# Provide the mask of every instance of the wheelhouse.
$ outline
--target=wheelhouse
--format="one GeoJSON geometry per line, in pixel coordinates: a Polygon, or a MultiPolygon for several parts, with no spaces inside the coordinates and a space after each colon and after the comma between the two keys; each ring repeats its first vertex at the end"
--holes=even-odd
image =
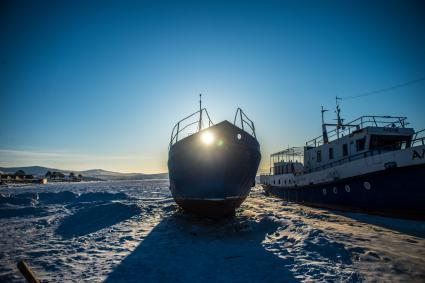
{"type": "Polygon", "coordinates": [[[311,172],[323,169],[354,160],[383,153],[390,151],[394,151],[410,147],[412,143],[412,139],[415,133],[413,128],[407,128],[406,117],[378,116],[363,116],[346,124],[336,125],[336,129],[328,133],[325,131],[323,135],[311,140],[307,142],[304,148],[304,158],[305,172],[311,172]]]}
{"type": "Polygon", "coordinates": [[[270,155],[270,174],[275,175],[288,174],[293,173],[294,175],[303,173],[303,149],[300,147],[293,147],[270,155]]]}

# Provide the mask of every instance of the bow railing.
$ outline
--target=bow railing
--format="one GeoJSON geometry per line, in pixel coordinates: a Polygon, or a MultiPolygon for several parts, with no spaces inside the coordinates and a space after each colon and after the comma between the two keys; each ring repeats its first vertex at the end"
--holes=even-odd
{"type": "Polygon", "coordinates": [[[247,117],[247,116],[243,111],[241,108],[237,108],[234,119],[234,125],[237,126],[237,122],[239,121],[242,129],[243,130],[254,137],[255,138],[256,138],[255,127],[253,121],[247,117]],[[248,129],[251,131],[249,132],[244,129],[248,129]]]}
{"type": "Polygon", "coordinates": [[[204,116],[206,116],[208,120],[208,127],[214,125],[210,117],[206,108],[202,108],[202,109],[195,112],[176,123],[172,130],[170,143],[169,148],[179,140],[179,138],[186,137],[207,127],[204,126],[204,116]],[[189,130],[193,130],[190,133],[189,130]],[[195,125],[197,125],[196,127],[195,129],[195,125]],[[184,135],[185,133],[186,131],[186,135],[184,135]]]}

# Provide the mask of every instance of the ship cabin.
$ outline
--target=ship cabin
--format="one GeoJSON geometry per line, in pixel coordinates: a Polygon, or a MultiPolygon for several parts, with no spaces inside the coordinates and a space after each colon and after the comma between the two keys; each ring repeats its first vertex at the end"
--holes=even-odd
{"type": "Polygon", "coordinates": [[[337,123],[335,129],[327,133],[325,123],[323,129],[323,135],[311,140],[307,142],[304,148],[304,173],[308,173],[336,166],[347,162],[391,151],[394,151],[410,147],[415,133],[413,128],[407,128],[406,117],[376,116],[363,116],[347,124],[337,123]]]}
{"type": "Polygon", "coordinates": [[[293,186],[295,183],[295,176],[303,174],[304,168],[302,163],[303,161],[303,147],[293,147],[274,153],[270,155],[270,170],[269,175],[260,175],[260,182],[266,184],[270,184],[282,186],[293,186]],[[280,177],[270,179],[266,176],[272,176],[278,176],[280,177]]]}
{"type": "Polygon", "coordinates": [[[292,174],[297,175],[303,173],[303,151],[301,147],[294,147],[275,153],[271,154],[270,159],[270,175],[292,174]]]}

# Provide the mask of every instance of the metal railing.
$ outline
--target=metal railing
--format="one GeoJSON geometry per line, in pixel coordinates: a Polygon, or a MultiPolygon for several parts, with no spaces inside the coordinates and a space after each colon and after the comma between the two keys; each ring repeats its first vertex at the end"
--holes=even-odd
{"type": "MultiPolygon", "coordinates": [[[[408,125],[407,120],[406,122],[407,117],[381,116],[363,116],[343,125],[339,129],[335,129],[328,132],[328,138],[329,142],[333,140],[339,136],[345,136],[369,126],[377,127],[396,128],[403,128],[408,125]]],[[[323,144],[323,137],[322,135],[306,142],[306,146],[311,147],[315,147],[319,146],[323,144]]]]}
{"type": "MultiPolygon", "coordinates": [[[[169,143],[169,148],[179,140],[179,133],[181,137],[182,132],[188,129],[192,126],[196,124],[197,124],[197,129],[193,132],[197,132],[205,128],[203,124],[203,114],[205,114],[208,119],[208,127],[212,126],[214,124],[211,119],[206,108],[202,108],[202,109],[195,112],[176,123],[172,130],[170,144],[169,143]],[[186,124],[182,123],[189,119],[195,117],[198,113],[199,117],[199,118],[192,122],[190,122],[186,124]]],[[[187,134],[190,135],[190,133],[187,134]]]]}
{"type": "Polygon", "coordinates": [[[299,157],[299,156],[303,157],[304,155],[304,151],[303,147],[288,147],[287,149],[274,153],[273,152],[270,156],[271,158],[276,157],[282,156],[283,157],[299,157]]]}
{"type": "Polygon", "coordinates": [[[237,108],[234,119],[234,125],[237,126],[237,121],[239,121],[241,126],[242,130],[243,130],[249,134],[250,134],[255,138],[256,138],[255,127],[253,121],[247,117],[247,116],[243,111],[241,108],[237,108]],[[251,130],[251,132],[247,132],[245,129],[245,126],[251,130]],[[239,116],[239,120],[238,119],[239,116]]]}

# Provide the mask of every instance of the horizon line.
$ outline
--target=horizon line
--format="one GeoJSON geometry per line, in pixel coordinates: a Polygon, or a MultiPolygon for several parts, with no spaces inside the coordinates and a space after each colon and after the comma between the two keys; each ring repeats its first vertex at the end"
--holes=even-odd
{"type": "Polygon", "coordinates": [[[0,168],[10,169],[11,168],[20,168],[35,167],[39,167],[43,168],[56,170],[61,171],[80,172],[95,170],[100,170],[109,172],[113,173],[126,174],[142,174],[147,175],[164,174],[168,174],[168,171],[166,172],[145,173],[141,172],[131,172],[113,171],[100,168],[94,168],[81,170],[65,169],[59,168],[55,168],[39,165],[28,165],[20,166],[0,165],[0,168]]]}

